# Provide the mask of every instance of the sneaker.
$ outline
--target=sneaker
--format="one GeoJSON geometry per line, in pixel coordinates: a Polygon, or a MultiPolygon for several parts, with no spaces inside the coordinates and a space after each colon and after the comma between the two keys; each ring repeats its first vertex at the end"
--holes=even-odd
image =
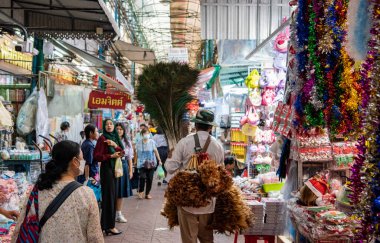
{"type": "Polygon", "coordinates": [[[116,222],[121,223],[127,223],[127,219],[125,219],[125,217],[121,214],[122,215],[118,215],[116,218],[116,222]]]}
{"type": "Polygon", "coordinates": [[[160,182],[158,182],[157,185],[160,186],[163,184],[160,182]]]}
{"type": "Polygon", "coordinates": [[[152,196],[148,195],[146,195],[145,198],[148,199],[152,199],[152,196]]]}
{"type": "Polygon", "coordinates": [[[168,184],[169,183],[165,180],[164,179],[162,183],[164,184],[168,184]]]}
{"type": "Polygon", "coordinates": [[[138,193],[138,199],[143,199],[144,197],[144,192],[140,192],[142,193],[138,193]]]}

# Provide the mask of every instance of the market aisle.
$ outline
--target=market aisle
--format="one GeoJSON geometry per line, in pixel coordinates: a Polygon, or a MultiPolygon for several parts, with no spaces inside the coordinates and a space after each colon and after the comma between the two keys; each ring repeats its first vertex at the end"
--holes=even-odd
{"type": "MultiPolygon", "coordinates": [[[[151,195],[153,196],[153,200],[139,200],[134,197],[126,199],[124,203],[124,210],[123,212],[128,220],[128,223],[124,224],[117,224],[118,229],[122,230],[123,234],[119,236],[113,236],[105,237],[105,242],[110,243],[180,243],[180,234],[178,226],[173,231],[169,230],[165,218],[160,215],[160,210],[162,205],[165,186],[159,187],[157,186],[157,182],[154,182],[151,195]]],[[[215,235],[215,243],[233,243],[233,236],[215,235]]],[[[244,242],[243,235],[239,237],[240,242],[244,242]]]]}

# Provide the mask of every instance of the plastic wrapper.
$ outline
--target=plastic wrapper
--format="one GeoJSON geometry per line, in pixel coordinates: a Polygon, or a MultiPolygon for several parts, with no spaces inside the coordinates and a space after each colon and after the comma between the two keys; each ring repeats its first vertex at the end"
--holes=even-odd
{"type": "Polygon", "coordinates": [[[297,163],[294,161],[292,161],[289,169],[285,183],[281,191],[285,200],[287,200],[291,198],[291,194],[292,192],[297,190],[297,182],[298,178],[297,163]]]}
{"type": "Polygon", "coordinates": [[[38,103],[36,119],[36,128],[37,140],[38,144],[44,143],[43,142],[43,138],[39,137],[39,135],[41,135],[47,137],[49,136],[49,123],[48,114],[47,99],[45,93],[43,89],[41,89],[38,94],[38,103]]]}
{"type": "Polygon", "coordinates": [[[36,113],[38,105],[38,94],[36,90],[35,89],[31,95],[30,95],[22,106],[17,117],[17,130],[18,134],[23,136],[27,135],[33,131],[35,129],[36,113]]]}
{"type": "Polygon", "coordinates": [[[0,131],[3,127],[4,128],[12,127],[13,125],[12,117],[10,112],[5,108],[1,101],[0,102],[0,131]]]}

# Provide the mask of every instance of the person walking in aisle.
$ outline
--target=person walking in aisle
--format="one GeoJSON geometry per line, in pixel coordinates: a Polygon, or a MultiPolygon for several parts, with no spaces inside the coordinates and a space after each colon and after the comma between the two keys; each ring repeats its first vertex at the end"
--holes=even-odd
{"type": "Polygon", "coordinates": [[[144,188],[145,190],[145,199],[151,199],[150,192],[152,187],[154,172],[157,164],[161,164],[161,160],[154,141],[150,137],[150,132],[145,128],[140,132],[142,139],[136,144],[137,158],[137,167],[139,171],[139,178],[140,176],[139,184],[138,193],[139,191],[138,197],[142,200],[144,197],[144,188]]]}
{"type": "Polygon", "coordinates": [[[115,176],[115,163],[117,158],[122,158],[124,155],[124,148],[115,128],[113,121],[109,119],[105,119],[103,123],[103,133],[98,140],[94,152],[94,160],[101,162],[100,175],[101,185],[102,201],[101,206],[102,210],[101,215],[101,225],[107,236],[108,235],[117,235],[123,233],[115,228],[116,212],[116,203],[118,188],[118,180],[115,176]]]}
{"type": "MultiPolygon", "coordinates": [[[[165,164],[165,162],[168,156],[168,145],[166,137],[162,130],[163,129],[159,127],[157,130],[157,135],[156,133],[153,137],[153,140],[156,144],[157,149],[160,156],[160,157],[165,174],[165,177],[163,181],[163,184],[167,184],[167,181],[165,180],[167,173],[164,166],[165,164]]],[[[158,182],[159,187],[161,183],[162,182],[158,182]]]]}
{"type": "MultiPolygon", "coordinates": [[[[196,116],[192,121],[195,123],[196,133],[195,135],[190,135],[180,140],[177,145],[176,145],[171,158],[168,158],[165,164],[166,169],[169,174],[173,174],[180,170],[186,169],[189,161],[197,148],[196,149],[195,141],[198,136],[200,147],[204,147],[208,138],[210,141],[207,152],[211,160],[215,160],[217,164],[223,165],[224,161],[224,151],[222,145],[214,138],[210,134],[212,127],[216,125],[214,122],[214,113],[207,110],[199,110],[196,116]]],[[[212,222],[212,215],[214,212],[216,199],[212,198],[207,206],[198,208],[186,207],[178,207],[178,216],[182,242],[185,243],[196,243],[198,238],[201,243],[208,243],[213,242],[213,230],[206,227],[212,222]]]]}
{"type": "MultiPolygon", "coordinates": [[[[63,202],[58,208],[51,218],[47,220],[45,224],[41,226],[41,220],[46,212],[48,207],[59,194],[63,190],[76,183],[75,178],[84,172],[85,162],[79,144],[72,141],[67,140],[58,143],[52,147],[52,160],[46,164],[45,172],[40,175],[36,184],[36,188],[38,195],[38,216],[41,229],[38,242],[42,243],[61,242],[78,242],[103,243],[104,240],[99,221],[99,212],[96,199],[92,190],[88,187],[77,185],[72,193],[63,198],[63,202]]],[[[26,211],[27,206],[25,202],[23,207],[13,235],[12,242],[16,242],[17,238],[25,233],[19,230],[24,221],[25,217],[32,216],[34,210],[29,211],[27,216],[26,211]]],[[[35,200],[32,205],[34,209],[35,200]]]]}
{"type": "Polygon", "coordinates": [[[70,123],[66,121],[65,121],[61,123],[60,128],[61,131],[56,134],[56,136],[57,142],[64,141],[64,140],[68,140],[68,136],[67,135],[69,131],[70,127],[70,123]]]}
{"type": "Polygon", "coordinates": [[[123,207],[123,198],[127,198],[132,196],[132,190],[130,180],[133,176],[132,165],[133,153],[133,149],[132,144],[129,139],[125,127],[122,123],[116,123],[115,127],[124,147],[124,151],[125,155],[122,159],[123,171],[123,176],[118,179],[118,187],[116,209],[116,222],[123,223],[128,223],[121,211],[123,207]]]}
{"type": "MultiPolygon", "coordinates": [[[[140,127],[139,131],[136,135],[134,139],[134,144],[137,144],[140,140],[141,142],[142,138],[141,131],[145,129],[149,131],[148,127],[147,126],[146,124],[140,124],[140,126],[138,127],[140,127]]],[[[149,132],[149,138],[152,138],[152,134],[149,132]]]]}
{"type": "Polygon", "coordinates": [[[92,124],[88,124],[84,129],[85,137],[86,138],[81,145],[81,149],[83,153],[83,156],[86,162],[85,170],[84,175],[79,176],[77,180],[80,183],[84,183],[84,182],[89,180],[89,178],[95,178],[98,173],[99,173],[99,169],[98,162],[93,159],[93,156],[96,142],[99,136],[98,128],[92,124]]]}

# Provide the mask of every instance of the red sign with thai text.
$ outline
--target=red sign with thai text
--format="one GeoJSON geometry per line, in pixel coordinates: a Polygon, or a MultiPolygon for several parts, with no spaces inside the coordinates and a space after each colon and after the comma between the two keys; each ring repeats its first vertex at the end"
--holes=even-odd
{"type": "Polygon", "coordinates": [[[99,91],[91,91],[89,98],[88,104],[88,108],[91,109],[105,108],[114,109],[124,110],[127,103],[131,103],[131,96],[128,94],[114,94],[106,93],[99,91]]]}

